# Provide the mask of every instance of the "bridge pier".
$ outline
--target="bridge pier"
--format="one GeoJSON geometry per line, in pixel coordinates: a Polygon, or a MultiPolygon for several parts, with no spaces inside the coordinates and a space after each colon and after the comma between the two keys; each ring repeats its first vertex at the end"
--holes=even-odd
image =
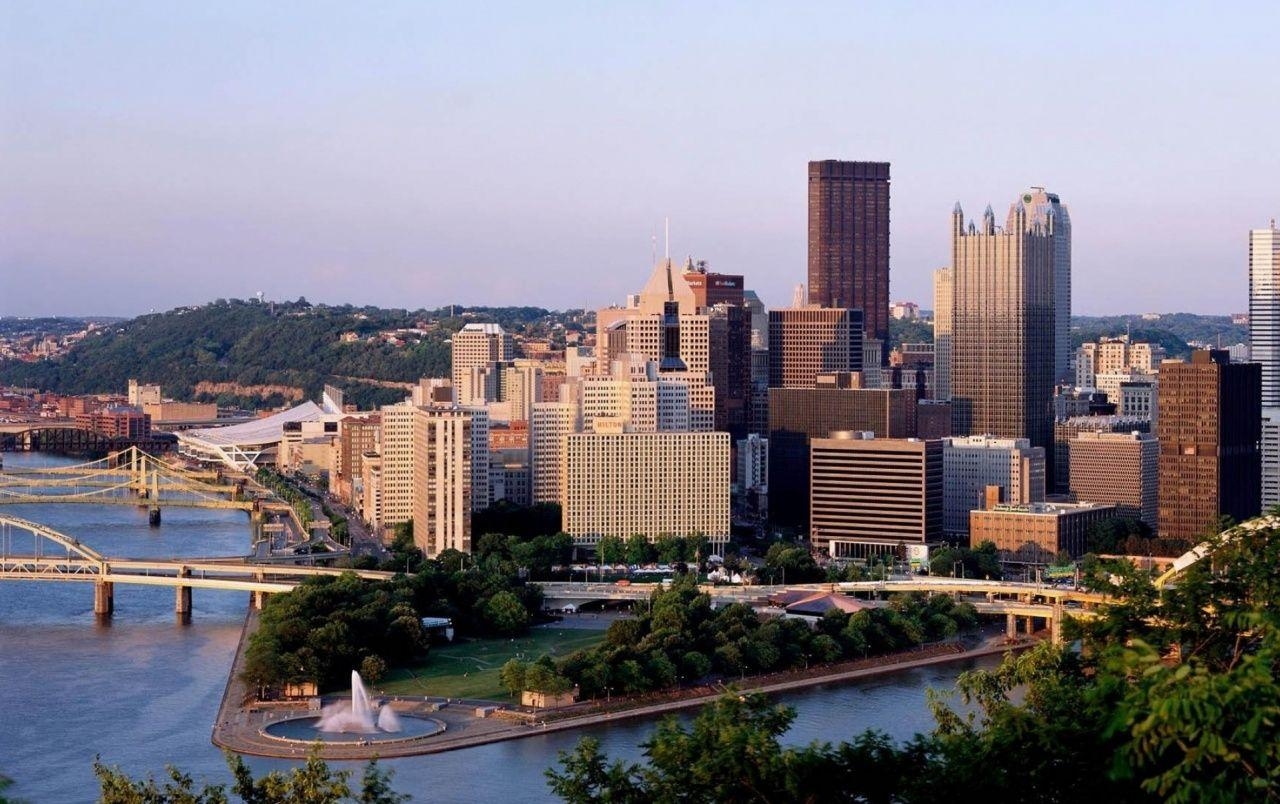
{"type": "Polygon", "coordinates": [[[111,616],[114,610],[113,583],[108,581],[96,581],[94,588],[94,611],[95,615],[102,618],[106,618],[111,616]]]}
{"type": "Polygon", "coordinates": [[[1006,636],[1011,639],[1016,638],[1017,634],[1017,616],[1011,613],[1006,615],[1006,636]]]}
{"type": "Polygon", "coordinates": [[[251,605],[254,610],[261,611],[264,605],[266,599],[267,593],[262,591],[253,591],[251,594],[251,605]]]}
{"type": "Polygon", "coordinates": [[[190,622],[192,611],[192,588],[188,586],[180,586],[175,588],[175,612],[179,620],[185,624],[190,622]]]}
{"type": "Polygon", "coordinates": [[[1063,641],[1062,626],[1063,608],[1060,604],[1054,607],[1054,613],[1048,624],[1050,632],[1051,642],[1055,645],[1060,645],[1063,641]]]}
{"type": "Polygon", "coordinates": [[[1026,633],[1031,636],[1034,632],[1034,617],[1028,615],[1025,619],[1025,623],[1026,633]]]}
{"type": "Polygon", "coordinates": [[[150,507],[148,513],[148,521],[150,527],[159,527],[161,524],[161,511],[160,506],[156,505],[150,507]]]}

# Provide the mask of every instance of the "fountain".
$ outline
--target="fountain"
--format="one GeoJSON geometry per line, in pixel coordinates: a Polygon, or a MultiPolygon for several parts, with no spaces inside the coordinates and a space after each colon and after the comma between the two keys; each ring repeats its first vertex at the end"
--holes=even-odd
{"type": "Polygon", "coordinates": [[[263,727],[262,733],[270,738],[293,742],[312,742],[318,739],[326,742],[364,745],[380,742],[412,740],[433,735],[445,731],[445,724],[437,719],[414,714],[397,714],[389,703],[379,704],[372,699],[357,670],[351,672],[351,700],[340,700],[323,707],[319,716],[288,717],[263,727]]]}
{"type": "Polygon", "coordinates": [[[380,732],[396,733],[402,730],[399,720],[389,705],[382,705],[376,710],[358,672],[353,670],[351,674],[351,702],[336,702],[323,708],[316,728],[323,732],[331,732],[370,734],[380,732]]]}

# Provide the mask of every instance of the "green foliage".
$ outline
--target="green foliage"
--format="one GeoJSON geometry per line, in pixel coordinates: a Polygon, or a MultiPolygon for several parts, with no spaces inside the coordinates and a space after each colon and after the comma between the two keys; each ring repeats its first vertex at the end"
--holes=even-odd
{"type": "Polygon", "coordinates": [[[771,545],[765,556],[764,563],[764,573],[770,583],[806,583],[824,580],[825,572],[818,567],[808,549],[799,545],[780,542],[771,545]]]}
{"type": "Polygon", "coordinates": [[[1157,343],[1164,347],[1168,357],[1187,357],[1191,351],[1190,342],[1230,345],[1249,341],[1248,325],[1232,324],[1229,316],[1215,316],[1184,313],[1162,314],[1158,320],[1148,321],[1133,315],[1094,317],[1074,316],[1072,322],[1072,339],[1075,346],[1086,341],[1096,341],[1102,337],[1114,337],[1129,333],[1133,341],[1157,343]]]}
{"type": "Polygon", "coordinates": [[[1171,557],[1181,555],[1191,548],[1192,544],[1188,540],[1159,538],[1154,537],[1150,526],[1135,518],[1112,518],[1095,523],[1089,529],[1087,535],[1088,551],[1096,553],[1118,555],[1171,557]]]}
{"type": "Polygon", "coordinates": [[[894,349],[905,343],[933,343],[934,339],[933,326],[920,320],[913,320],[899,319],[890,317],[889,322],[889,348],[894,349]]]}
{"type": "MultiPolygon", "coordinates": [[[[241,757],[227,752],[226,760],[233,779],[231,793],[246,804],[336,804],[340,802],[359,802],[363,804],[398,804],[410,800],[408,795],[395,793],[390,785],[391,772],[382,770],[375,759],[365,766],[359,791],[353,791],[348,783],[352,772],[332,770],[319,756],[319,746],[315,746],[304,764],[287,771],[273,771],[256,780],[241,757]]],[[[162,783],[152,777],[139,781],[132,780],[118,768],[105,766],[95,759],[93,769],[99,783],[99,804],[227,804],[227,785],[206,783],[197,789],[193,778],[171,765],[167,770],[168,779],[162,783]]]]}
{"type": "MultiPolygon", "coordinates": [[[[220,404],[248,407],[278,406],[287,402],[283,394],[260,391],[250,396],[235,394],[198,397],[194,388],[203,381],[251,386],[282,386],[301,389],[308,398],[317,398],[327,383],[343,387],[348,402],[366,407],[398,401],[406,395],[403,387],[386,387],[378,383],[412,383],[425,376],[449,376],[451,354],[447,339],[466,322],[460,318],[447,318],[448,311],[406,311],[367,307],[310,305],[304,300],[264,304],[233,299],[142,316],[115,324],[85,339],[60,358],[36,362],[0,361],[0,382],[69,394],[120,392],[132,376],[160,383],[165,394],[180,400],[216,401],[220,404]],[[400,347],[369,337],[377,333],[418,327],[425,323],[431,330],[400,347]],[[342,334],[354,332],[358,340],[344,343],[342,334]]],[[[544,337],[566,316],[537,308],[471,308],[484,320],[497,321],[509,330],[544,337]]]]}
{"type": "Polygon", "coordinates": [[[605,564],[615,565],[622,562],[626,556],[626,548],[625,543],[619,536],[607,535],[602,537],[597,547],[597,555],[600,561],[605,564]]]}
{"type": "Polygon", "coordinates": [[[931,574],[940,576],[998,580],[1002,578],[1002,570],[997,549],[994,543],[987,541],[975,548],[961,547],[947,547],[931,552],[929,564],[931,574]]]}
{"type": "Polygon", "coordinates": [[[613,622],[600,646],[572,654],[561,661],[557,671],[579,686],[585,697],[602,697],[617,693],[638,693],[668,688],[712,676],[731,677],[775,671],[888,652],[926,642],[948,638],[976,625],[976,614],[968,604],[958,604],[950,597],[899,596],[890,607],[847,614],[834,609],[826,614],[815,631],[799,620],[762,618],[750,607],[739,603],[712,611],[709,596],[699,591],[694,578],[683,575],[667,589],[654,592],[648,611],[634,618],[613,622]]]}
{"type": "MultiPolygon", "coordinates": [[[[936,728],[900,746],[871,731],[834,746],[780,747],[779,739],[790,713],[770,711],[767,702],[728,696],[699,715],[690,729],[669,720],[645,744],[647,761],[643,766],[611,762],[594,743],[584,741],[547,774],[553,791],[566,801],[743,801],[754,800],[892,802],[997,801],[1080,802],[1235,802],[1280,800],[1280,573],[1280,531],[1262,527],[1214,540],[1209,557],[1186,569],[1173,587],[1155,590],[1150,575],[1123,563],[1112,566],[1106,584],[1115,597],[1091,619],[1068,622],[1069,638],[1080,639],[1080,650],[1045,643],[1006,659],[996,670],[964,672],[957,682],[958,708],[947,696],[930,695],[936,728]]],[[[843,640],[852,628],[865,637],[885,638],[861,611],[842,625],[837,617],[824,617],[816,629],[821,637],[843,640]]],[[[927,625],[929,616],[908,618],[927,625]]],[[[921,604],[904,600],[903,609],[921,604]]]]}

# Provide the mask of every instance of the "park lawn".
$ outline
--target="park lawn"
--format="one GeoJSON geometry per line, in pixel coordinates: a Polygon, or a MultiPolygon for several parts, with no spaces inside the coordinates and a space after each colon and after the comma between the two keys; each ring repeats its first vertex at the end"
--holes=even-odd
{"type": "Polygon", "coordinates": [[[382,693],[390,695],[415,695],[494,700],[508,700],[509,696],[499,681],[499,671],[502,665],[511,658],[533,661],[545,654],[560,658],[578,650],[594,646],[604,639],[605,630],[561,629],[549,626],[534,629],[527,635],[513,639],[476,639],[445,645],[433,645],[424,661],[417,665],[393,670],[375,686],[382,693]]]}

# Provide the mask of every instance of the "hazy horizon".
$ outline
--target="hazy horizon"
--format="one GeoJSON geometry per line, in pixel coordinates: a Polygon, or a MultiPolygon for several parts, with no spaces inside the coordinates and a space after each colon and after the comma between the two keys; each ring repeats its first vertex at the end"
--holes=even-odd
{"type": "Polygon", "coordinates": [[[181,5],[141,2],[112,4],[8,3],[0,13],[0,315],[131,315],[263,292],[270,298],[418,309],[450,304],[595,308],[617,303],[644,284],[664,216],[671,219],[671,255],[708,260],[712,270],[742,274],[769,306],[785,306],[806,275],[806,162],[826,158],[892,162],[891,297],[931,308],[931,271],[948,263],[950,211],[958,199],[973,218],[990,202],[1000,219],[1027,186],[1044,185],[1071,207],[1075,312],[1088,316],[1175,310],[1223,315],[1246,310],[1248,232],[1280,214],[1280,172],[1271,154],[1280,111],[1263,101],[1280,73],[1280,55],[1259,36],[1275,7],[1254,2],[1206,9],[1149,4],[1016,7],[985,15],[952,4],[776,7],[732,4],[437,7],[394,1],[373,8],[324,3],[181,5]]]}

